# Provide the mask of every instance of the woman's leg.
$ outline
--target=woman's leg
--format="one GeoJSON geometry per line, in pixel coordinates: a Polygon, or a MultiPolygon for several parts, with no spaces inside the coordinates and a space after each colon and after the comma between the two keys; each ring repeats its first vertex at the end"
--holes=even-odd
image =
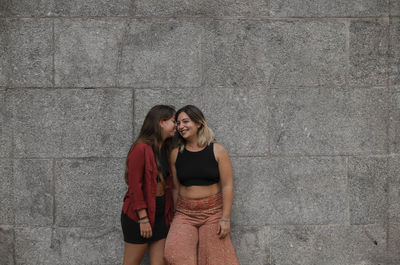
{"type": "Polygon", "coordinates": [[[148,244],[136,244],[126,243],[125,241],[124,256],[123,265],[140,265],[141,260],[142,260],[147,248],[148,244]]]}
{"type": "Polygon", "coordinates": [[[161,239],[161,240],[156,241],[149,244],[149,250],[150,264],[153,265],[165,265],[164,254],[165,242],[166,240],[165,239],[161,239]]]}
{"type": "Polygon", "coordinates": [[[209,217],[207,222],[199,228],[199,252],[198,265],[239,265],[239,262],[230,238],[229,234],[221,240],[217,234],[218,226],[219,219],[221,218],[221,212],[209,217]]]}
{"type": "Polygon", "coordinates": [[[172,265],[197,265],[197,255],[198,233],[198,228],[190,223],[187,217],[180,213],[176,213],[175,215],[168,234],[165,245],[165,257],[167,264],[172,265]]]}

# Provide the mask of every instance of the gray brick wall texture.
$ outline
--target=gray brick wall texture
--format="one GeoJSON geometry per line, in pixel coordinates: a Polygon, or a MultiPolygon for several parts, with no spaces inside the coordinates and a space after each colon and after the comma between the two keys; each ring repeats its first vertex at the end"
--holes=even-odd
{"type": "Polygon", "coordinates": [[[232,217],[232,238],[242,265],[400,265],[400,0],[259,0],[245,1],[223,0],[84,0],[0,0],[0,265],[122,264],[123,243],[119,220],[125,186],[123,179],[125,156],[149,107],[159,103],[174,104],[177,108],[193,103],[203,110],[218,139],[229,150],[234,166],[235,196],[232,217]]]}

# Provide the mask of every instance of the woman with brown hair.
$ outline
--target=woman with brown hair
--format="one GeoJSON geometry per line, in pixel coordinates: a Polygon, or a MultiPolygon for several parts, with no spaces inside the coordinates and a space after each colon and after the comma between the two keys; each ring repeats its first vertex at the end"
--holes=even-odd
{"type": "Polygon", "coordinates": [[[139,265],[148,247],[150,260],[151,265],[164,265],[164,249],[165,241],[173,215],[172,184],[168,160],[169,148],[168,142],[174,136],[176,127],[175,120],[175,111],[174,107],[165,105],[156,105],[147,113],[138,137],[130,149],[126,161],[126,167],[125,178],[129,190],[125,193],[121,216],[121,224],[125,243],[124,258],[123,265],[139,265]]]}
{"type": "Polygon", "coordinates": [[[170,157],[170,166],[173,178],[173,195],[176,211],[166,242],[165,251],[165,257],[168,264],[175,265],[235,265],[239,263],[229,236],[230,228],[230,217],[233,199],[233,182],[231,161],[227,152],[223,146],[215,141],[213,133],[207,124],[203,114],[198,108],[192,105],[187,105],[176,112],[177,129],[179,134],[180,143],[179,147],[172,150],[170,157]]]}

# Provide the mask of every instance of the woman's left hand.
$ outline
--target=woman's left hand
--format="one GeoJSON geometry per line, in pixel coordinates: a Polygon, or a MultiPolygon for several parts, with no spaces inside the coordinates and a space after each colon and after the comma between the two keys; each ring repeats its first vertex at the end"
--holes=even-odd
{"type": "Polygon", "coordinates": [[[218,229],[217,233],[220,239],[222,239],[226,237],[226,235],[228,235],[230,231],[230,223],[225,221],[220,220],[218,225],[218,229]]]}

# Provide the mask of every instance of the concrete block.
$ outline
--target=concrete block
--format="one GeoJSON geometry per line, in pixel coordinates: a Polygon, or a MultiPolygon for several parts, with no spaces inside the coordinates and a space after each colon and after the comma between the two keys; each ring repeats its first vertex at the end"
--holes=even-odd
{"type": "Polygon", "coordinates": [[[204,96],[204,114],[215,134],[217,140],[227,148],[231,155],[265,155],[268,151],[268,120],[269,114],[266,106],[267,98],[267,94],[263,88],[235,88],[231,89],[213,88],[202,91],[204,96]]]}
{"type": "Polygon", "coordinates": [[[94,228],[59,228],[57,231],[57,237],[60,242],[60,259],[59,264],[79,265],[84,264],[97,264],[101,265],[122,264],[123,256],[123,243],[122,230],[115,228],[102,228],[96,227],[94,228]]]}
{"type": "MultiPolygon", "coordinates": [[[[10,70],[10,66],[8,52],[9,28],[8,30],[9,25],[7,21],[7,19],[0,19],[0,86],[4,87],[8,86],[10,74],[9,75],[10,70]]],[[[2,2],[7,0],[0,0],[1,5],[6,3],[2,2]]]]}
{"type": "Polygon", "coordinates": [[[55,0],[20,0],[16,1],[10,0],[9,10],[13,17],[14,16],[34,17],[37,16],[54,16],[55,0]]]}
{"type": "Polygon", "coordinates": [[[12,227],[8,226],[0,226],[0,264],[9,265],[14,265],[15,263],[13,254],[14,246],[14,231],[12,227]]]}
{"type": "Polygon", "coordinates": [[[55,169],[56,183],[56,196],[55,200],[56,206],[56,224],[62,226],[109,227],[119,223],[123,200],[124,193],[126,192],[126,187],[124,179],[125,159],[118,159],[104,158],[102,159],[88,158],[86,159],[65,159],[56,161],[55,169]]]}
{"type": "Polygon", "coordinates": [[[270,238],[269,233],[269,227],[259,227],[243,226],[231,225],[231,236],[232,242],[239,260],[240,264],[245,265],[249,264],[254,265],[270,265],[270,246],[269,242],[270,238]]]}
{"type": "Polygon", "coordinates": [[[318,157],[318,158],[233,158],[235,196],[232,213],[232,218],[235,223],[243,225],[294,224],[344,224],[346,220],[346,210],[347,206],[346,199],[346,172],[345,161],[341,158],[318,157]]]}
{"type": "Polygon", "coordinates": [[[47,87],[52,86],[52,21],[48,19],[9,19],[8,23],[9,39],[7,51],[9,63],[9,83],[10,87],[47,87]]]}
{"type": "Polygon", "coordinates": [[[67,264],[71,265],[80,264],[97,264],[101,265],[118,264],[122,262],[123,254],[123,244],[122,233],[119,229],[113,228],[60,228],[54,229],[46,227],[30,228],[16,228],[16,247],[15,251],[16,259],[16,264],[24,264],[28,265],[32,264],[55,265],[67,264]]]}
{"type": "Polygon", "coordinates": [[[356,86],[365,86],[386,85],[387,72],[388,40],[388,21],[384,20],[374,20],[355,20],[350,23],[350,32],[349,79],[349,84],[356,86]]]}
{"type": "Polygon", "coordinates": [[[8,99],[7,94],[4,90],[0,90],[0,148],[0,157],[5,157],[3,158],[11,157],[12,155],[12,134],[11,113],[11,108],[8,103],[8,99]]]}
{"type": "Polygon", "coordinates": [[[202,51],[203,57],[204,80],[205,84],[210,86],[275,87],[292,87],[341,85],[345,83],[346,54],[345,56],[346,28],[344,23],[328,21],[280,21],[214,20],[206,23],[204,42],[202,51]]]}
{"type": "Polygon", "coordinates": [[[388,233],[388,260],[387,264],[389,265],[393,265],[400,264],[400,250],[399,252],[400,246],[400,224],[389,224],[388,233]]]}
{"type": "Polygon", "coordinates": [[[6,17],[10,15],[10,10],[11,0],[0,0],[0,17],[6,17]]]}
{"type": "Polygon", "coordinates": [[[12,8],[12,13],[18,16],[125,16],[132,15],[132,6],[130,0],[117,0],[113,1],[99,0],[88,0],[84,1],[74,0],[65,1],[59,0],[20,0],[18,1],[13,1],[12,8]]]}
{"type": "MultiPolygon", "coordinates": [[[[388,169],[389,173],[388,178],[388,205],[389,209],[388,211],[389,217],[389,221],[396,222],[400,222],[400,156],[393,156],[388,158],[388,169]]],[[[398,239],[400,240],[400,236],[398,239]]],[[[399,257],[400,259],[400,254],[399,257]]]]}
{"type": "Polygon", "coordinates": [[[54,13],[58,15],[77,16],[128,16],[133,15],[133,8],[131,0],[117,0],[113,1],[101,0],[88,0],[84,1],[74,0],[70,1],[56,0],[52,0],[55,2],[55,6],[54,13]]]}
{"type": "Polygon", "coordinates": [[[65,87],[103,87],[116,86],[117,82],[117,75],[119,48],[121,44],[124,27],[127,27],[124,21],[113,19],[76,19],[72,20],[62,19],[55,20],[55,56],[54,60],[55,66],[55,85],[65,87]]]}
{"type": "Polygon", "coordinates": [[[135,8],[135,15],[142,16],[245,16],[249,17],[256,16],[269,16],[269,10],[268,1],[261,0],[247,1],[219,0],[215,1],[209,0],[203,0],[197,1],[193,0],[187,1],[179,0],[181,1],[162,1],[162,2],[154,0],[147,1],[143,0],[139,0],[134,2],[135,8]]]}
{"type": "Polygon", "coordinates": [[[390,0],[390,15],[393,16],[400,16],[400,2],[396,0],[390,0]]]}
{"type": "Polygon", "coordinates": [[[201,22],[186,20],[155,20],[133,20],[129,26],[122,48],[121,67],[119,78],[121,86],[148,87],[171,87],[180,86],[191,87],[200,86],[202,70],[201,65],[201,45],[202,29],[201,22]]]}
{"type": "Polygon", "coordinates": [[[268,145],[266,132],[268,127],[268,110],[266,106],[266,92],[261,88],[206,88],[202,89],[167,89],[161,90],[139,89],[135,90],[135,130],[137,135],[143,122],[145,116],[149,109],[154,105],[162,103],[175,105],[177,110],[187,104],[193,104],[200,108],[204,114],[208,123],[215,134],[217,141],[224,145],[231,155],[263,155],[267,154],[268,145]],[[254,121],[259,121],[255,127],[254,121]]]}
{"type": "Polygon", "coordinates": [[[387,158],[378,157],[378,158],[369,157],[365,158],[351,157],[348,162],[349,189],[350,195],[350,220],[351,224],[366,224],[381,223],[385,222],[387,216],[388,202],[387,197],[388,192],[387,187],[388,171],[388,163],[387,158]]]}
{"type": "Polygon", "coordinates": [[[372,16],[370,17],[388,16],[389,12],[389,0],[365,0],[357,1],[335,0],[281,0],[270,0],[271,10],[271,16],[276,17],[365,17],[372,16]]]}
{"type": "Polygon", "coordinates": [[[62,120],[62,111],[57,102],[60,97],[61,90],[19,90],[8,91],[9,104],[12,108],[13,116],[12,118],[14,138],[14,152],[16,157],[40,157],[59,156],[62,154],[60,146],[62,142],[63,123],[62,120]]]}
{"type": "Polygon", "coordinates": [[[16,264],[33,265],[41,264],[42,265],[57,265],[63,263],[59,263],[60,253],[60,240],[57,239],[56,233],[52,228],[48,227],[21,227],[15,229],[15,254],[16,264]]]}
{"type": "Polygon", "coordinates": [[[389,145],[390,153],[400,153],[400,86],[392,89],[391,97],[389,103],[390,108],[389,115],[389,145]]]}
{"type": "Polygon", "coordinates": [[[0,224],[7,224],[11,225],[14,224],[15,211],[13,197],[14,199],[13,188],[14,184],[13,171],[13,163],[11,159],[0,159],[0,199],[1,203],[0,210],[0,224]]]}
{"type": "Polygon", "coordinates": [[[53,224],[53,186],[52,179],[53,175],[52,168],[52,161],[44,159],[24,159],[22,160],[14,160],[13,172],[14,178],[14,193],[15,223],[18,225],[25,225],[34,226],[36,225],[45,226],[53,224]]]}
{"type": "Polygon", "coordinates": [[[269,124],[271,139],[271,153],[276,154],[316,154],[320,155],[339,154],[384,154],[388,153],[386,129],[388,125],[388,115],[386,106],[390,93],[386,89],[378,88],[369,88],[358,89],[272,89],[268,104],[271,114],[271,120],[269,124]]]}
{"type": "Polygon", "coordinates": [[[272,264],[283,265],[317,264],[332,265],[341,265],[345,264],[352,265],[366,264],[371,265],[385,264],[386,232],[383,225],[375,225],[371,226],[303,226],[271,227],[271,246],[272,264]]]}
{"type": "Polygon", "coordinates": [[[129,144],[132,138],[133,116],[132,90],[120,89],[97,89],[95,90],[70,90],[63,92],[58,101],[63,119],[62,146],[62,155],[72,157],[99,156],[125,157],[129,149],[129,144]]]}
{"type": "Polygon", "coordinates": [[[13,108],[13,118],[15,149],[15,156],[20,157],[71,157],[104,156],[122,157],[127,154],[132,135],[132,91],[123,89],[104,89],[88,90],[74,89],[46,90],[17,90],[10,92],[10,104],[13,108]]]}
{"type": "MultiPolygon", "coordinates": [[[[400,85],[400,18],[391,18],[390,29],[390,42],[389,65],[389,79],[390,85],[394,86],[396,85],[400,85]]],[[[399,15],[400,13],[400,1],[396,1],[398,2],[399,15]]]]}

